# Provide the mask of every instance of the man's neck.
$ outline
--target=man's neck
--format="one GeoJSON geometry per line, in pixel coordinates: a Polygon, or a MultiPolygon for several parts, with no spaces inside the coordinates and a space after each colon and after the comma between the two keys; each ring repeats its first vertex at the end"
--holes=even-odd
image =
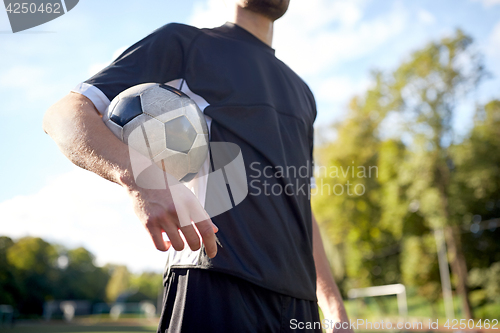
{"type": "Polygon", "coordinates": [[[266,17],[262,15],[240,7],[236,5],[234,16],[232,22],[243,28],[271,47],[273,38],[273,21],[266,17]]]}

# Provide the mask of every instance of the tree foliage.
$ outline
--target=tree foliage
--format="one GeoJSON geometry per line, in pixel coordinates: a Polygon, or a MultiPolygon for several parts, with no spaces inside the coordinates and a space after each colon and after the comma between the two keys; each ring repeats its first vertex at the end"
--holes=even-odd
{"type": "Polygon", "coordinates": [[[153,273],[131,274],[125,266],[108,265],[103,267],[96,266],[94,255],[83,247],[72,249],[67,249],[57,244],[52,244],[40,238],[26,237],[15,241],[8,237],[2,236],[0,240],[0,304],[12,305],[21,316],[42,316],[44,302],[52,300],[86,300],[97,303],[106,301],[113,302],[122,294],[127,293],[140,295],[139,300],[147,299],[155,301],[162,286],[162,274],[153,273]]]}
{"type": "Polygon", "coordinates": [[[500,169],[500,103],[495,101],[477,109],[473,130],[461,140],[455,131],[453,122],[463,104],[485,76],[481,55],[475,49],[472,39],[458,29],[453,36],[431,43],[413,53],[392,72],[373,72],[373,84],[364,94],[352,99],[346,119],[335,125],[337,139],[317,150],[318,188],[313,198],[313,207],[323,230],[332,244],[342,256],[341,261],[346,273],[340,280],[343,289],[400,282],[417,289],[419,293],[434,302],[440,297],[441,285],[433,230],[440,227],[444,229],[456,292],[463,297],[462,312],[463,317],[472,316],[468,303],[468,269],[475,267],[487,269],[498,260],[499,245],[493,241],[499,232],[490,230],[479,233],[470,233],[472,223],[500,216],[500,169]],[[349,186],[363,185],[365,192],[349,194],[346,190],[349,186]],[[335,173],[330,170],[353,168],[357,172],[335,173]],[[358,173],[371,168],[379,172],[370,174],[358,173]]]}

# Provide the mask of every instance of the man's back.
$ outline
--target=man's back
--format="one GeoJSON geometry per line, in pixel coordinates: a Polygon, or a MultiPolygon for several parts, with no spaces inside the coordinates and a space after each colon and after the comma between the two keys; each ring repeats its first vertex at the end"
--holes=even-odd
{"type": "MultiPolygon", "coordinates": [[[[315,300],[315,275],[312,248],[311,212],[308,193],[310,188],[313,124],[316,113],[313,97],[305,83],[291,70],[274,56],[273,49],[242,28],[229,22],[221,27],[213,29],[201,29],[179,24],[168,24],[125,51],[114,63],[86,82],[101,91],[111,100],[117,92],[115,82],[127,83],[119,89],[142,83],[139,79],[152,80],[173,84],[195,99],[200,96],[205,102],[199,105],[211,121],[210,132],[211,142],[230,142],[236,144],[241,150],[245,165],[249,194],[238,206],[212,219],[219,228],[218,238],[221,248],[217,257],[209,259],[202,249],[195,256],[191,253],[170,253],[166,279],[172,267],[186,266],[217,270],[239,276],[265,288],[303,299],[315,300]],[[124,70],[130,63],[141,63],[142,76],[138,77],[124,70]],[[140,50],[147,47],[148,57],[140,50]]],[[[211,205],[218,205],[204,185],[205,209],[210,213],[211,205]]],[[[186,248],[183,252],[192,252],[186,248]]]]}

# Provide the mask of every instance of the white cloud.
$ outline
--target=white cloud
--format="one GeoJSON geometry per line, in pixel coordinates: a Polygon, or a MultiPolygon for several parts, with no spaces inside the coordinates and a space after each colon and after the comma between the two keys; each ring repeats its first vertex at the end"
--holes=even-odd
{"type": "Polygon", "coordinates": [[[500,21],[496,23],[496,24],[493,28],[488,40],[487,51],[486,49],[487,54],[493,57],[499,57],[500,55],[500,21]]]}
{"type": "Polygon", "coordinates": [[[423,9],[421,9],[417,12],[417,16],[419,20],[419,21],[427,25],[431,25],[435,23],[436,21],[436,19],[434,15],[433,15],[429,12],[423,9]]]}
{"type": "Polygon", "coordinates": [[[500,77],[500,21],[495,24],[495,25],[492,29],[490,35],[486,38],[484,48],[485,51],[488,69],[493,75],[493,80],[486,83],[494,85],[493,86],[492,96],[498,96],[498,81],[500,77]]]}
{"type": "Polygon", "coordinates": [[[46,71],[42,67],[23,65],[19,65],[12,67],[4,73],[2,75],[0,78],[0,87],[20,88],[24,88],[31,85],[34,81],[38,83],[42,81],[46,75],[46,71]]]}
{"type": "Polygon", "coordinates": [[[371,82],[367,77],[359,79],[355,79],[348,76],[333,76],[328,78],[315,81],[316,84],[311,87],[315,94],[318,108],[318,115],[315,128],[327,136],[316,142],[323,142],[324,139],[335,139],[331,135],[331,131],[330,126],[331,122],[338,121],[344,117],[347,111],[347,107],[351,99],[355,96],[363,93],[369,86],[371,82]]]}
{"type": "Polygon", "coordinates": [[[361,0],[345,1],[311,0],[310,1],[292,2],[288,13],[276,25],[275,44],[278,56],[300,75],[305,76],[315,75],[326,70],[332,70],[344,62],[356,60],[373,52],[401,33],[405,27],[407,14],[405,10],[400,4],[396,4],[389,12],[370,20],[361,21],[366,1],[361,0]]]}
{"type": "Polygon", "coordinates": [[[232,17],[232,9],[229,5],[230,1],[216,0],[209,0],[205,2],[196,2],[194,5],[193,12],[189,20],[188,19],[188,24],[195,26],[199,28],[211,28],[223,25],[227,21],[232,17]]]}
{"type": "Polygon", "coordinates": [[[480,2],[482,3],[484,7],[488,8],[493,6],[498,5],[500,4],[500,0],[472,0],[475,2],[480,2]]]}
{"type": "Polygon", "coordinates": [[[321,100],[322,102],[334,104],[339,108],[345,106],[349,99],[367,89],[370,83],[368,79],[358,80],[354,80],[348,77],[332,77],[322,81],[316,93],[316,98],[321,100]]]}
{"type": "Polygon", "coordinates": [[[133,212],[130,202],[124,190],[117,185],[104,180],[89,172],[77,168],[70,172],[59,176],[51,181],[37,193],[29,196],[19,196],[0,203],[0,234],[16,238],[30,235],[39,237],[71,247],[82,245],[95,254],[98,264],[113,263],[125,264],[135,271],[148,270],[162,271],[167,255],[156,250],[148,234],[133,212]]]}
{"type": "Polygon", "coordinates": [[[0,115],[5,112],[5,114],[15,112],[22,106],[22,110],[24,114],[30,112],[34,107],[51,100],[50,97],[56,95],[64,85],[60,82],[52,82],[50,71],[40,66],[24,65],[16,65],[3,72],[0,70],[0,88],[7,97],[3,102],[5,106],[0,109],[0,115]],[[20,98],[16,99],[7,98],[12,94],[16,94],[20,98]]]}
{"type": "Polygon", "coordinates": [[[128,48],[125,46],[118,48],[113,54],[110,60],[106,62],[100,63],[95,63],[90,65],[89,68],[88,73],[90,77],[96,74],[100,71],[106,67],[120,55],[128,48]]]}

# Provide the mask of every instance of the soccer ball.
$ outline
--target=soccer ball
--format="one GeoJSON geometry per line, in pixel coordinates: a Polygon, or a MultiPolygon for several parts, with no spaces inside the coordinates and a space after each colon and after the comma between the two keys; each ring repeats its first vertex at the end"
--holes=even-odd
{"type": "Polygon", "coordinates": [[[195,177],[208,155],[208,128],[203,114],[193,100],[179,90],[164,84],[148,83],[132,87],[120,93],[111,103],[103,116],[103,120],[108,128],[123,142],[141,154],[147,157],[166,172],[172,175],[182,182],[188,182],[195,177]]]}

